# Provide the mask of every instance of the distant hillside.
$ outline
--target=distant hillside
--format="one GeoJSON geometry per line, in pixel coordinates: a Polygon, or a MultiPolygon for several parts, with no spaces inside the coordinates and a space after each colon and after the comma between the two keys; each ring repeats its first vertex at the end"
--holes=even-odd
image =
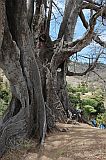
{"type": "MultiPolygon", "coordinates": [[[[106,90],[106,64],[99,63],[96,65],[96,69],[95,67],[94,72],[90,72],[86,75],[84,76],[70,76],[72,77],[67,76],[67,83],[76,86],[83,81],[86,81],[90,87],[98,88],[102,88],[105,92],[106,90]]],[[[71,62],[70,64],[69,62],[69,70],[72,72],[83,72],[88,68],[88,64],[86,63],[80,63],[76,62],[78,63],[71,62]]]]}
{"type": "MultiPolygon", "coordinates": [[[[106,64],[100,63],[99,62],[94,70],[97,74],[96,74],[93,72],[91,72],[84,76],[70,76],[72,77],[67,76],[67,83],[76,86],[82,82],[82,81],[86,81],[90,87],[99,88],[101,88],[106,91],[106,64]]],[[[72,72],[83,72],[88,68],[88,64],[86,63],[81,63],[75,62],[77,63],[72,62],[70,63],[69,64],[69,70],[72,72]]],[[[0,77],[1,77],[3,82],[7,81],[7,80],[5,76],[3,73],[2,69],[0,69],[0,77]]]]}

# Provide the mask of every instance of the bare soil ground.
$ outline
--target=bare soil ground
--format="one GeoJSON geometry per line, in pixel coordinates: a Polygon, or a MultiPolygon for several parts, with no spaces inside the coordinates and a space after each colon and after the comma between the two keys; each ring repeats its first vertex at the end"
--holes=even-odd
{"type": "Polygon", "coordinates": [[[58,124],[58,126],[64,131],[62,132],[58,132],[48,135],[47,137],[43,148],[39,150],[35,148],[36,144],[34,141],[26,142],[26,144],[24,144],[24,148],[20,150],[13,150],[8,152],[1,160],[106,160],[106,130],[102,130],[97,128],[94,128],[85,124],[74,125],[68,124],[58,124]]]}

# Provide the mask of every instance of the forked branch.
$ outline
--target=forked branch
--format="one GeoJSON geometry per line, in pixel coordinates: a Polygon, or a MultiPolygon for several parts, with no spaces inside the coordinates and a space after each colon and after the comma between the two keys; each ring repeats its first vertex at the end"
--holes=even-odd
{"type": "MultiPolygon", "coordinates": [[[[93,40],[101,45],[101,46],[106,47],[106,42],[102,41],[96,33],[94,31],[93,36],[93,40]]],[[[79,15],[84,27],[87,29],[88,29],[89,25],[85,18],[85,17],[82,10],[81,11],[79,14],[79,15]]]]}
{"type": "Polygon", "coordinates": [[[97,18],[99,17],[105,8],[103,8],[101,9],[92,16],[89,22],[89,26],[86,33],[85,34],[81,39],[76,39],[78,40],[71,42],[73,43],[67,42],[65,42],[65,46],[62,42],[63,46],[60,47],[61,43],[59,46],[59,47],[56,48],[54,56],[53,56],[51,64],[54,69],[53,65],[54,66],[55,66],[57,69],[59,65],[66,60],[67,60],[67,58],[82,50],[82,49],[88,45],[89,45],[92,40],[94,31],[94,26],[95,28],[97,18]]]}

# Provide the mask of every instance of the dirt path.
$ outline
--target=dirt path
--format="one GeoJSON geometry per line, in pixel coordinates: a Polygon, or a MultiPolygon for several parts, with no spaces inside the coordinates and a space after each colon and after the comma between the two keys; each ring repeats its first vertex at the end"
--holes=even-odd
{"type": "Polygon", "coordinates": [[[106,130],[96,129],[98,128],[93,128],[87,125],[83,124],[77,125],[63,124],[59,124],[60,128],[66,128],[67,132],[63,132],[50,135],[46,138],[46,141],[43,149],[36,153],[36,151],[34,145],[30,146],[30,143],[28,147],[27,145],[27,150],[21,151],[17,151],[17,153],[12,152],[5,156],[2,160],[106,160],[106,130]]]}

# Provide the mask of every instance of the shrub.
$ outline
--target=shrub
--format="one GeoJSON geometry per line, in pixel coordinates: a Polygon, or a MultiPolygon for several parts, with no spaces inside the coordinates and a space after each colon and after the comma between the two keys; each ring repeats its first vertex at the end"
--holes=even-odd
{"type": "Polygon", "coordinates": [[[88,105],[84,105],[86,106],[83,106],[83,112],[85,117],[89,120],[91,114],[96,112],[96,111],[93,106],[88,105]]]}
{"type": "Polygon", "coordinates": [[[2,116],[5,110],[6,110],[9,103],[11,99],[11,93],[9,85],[6,84],[1,82],[0,85],[0,116],[2,116]]]}
{"type": "MultiPolygon", "coordinates": [[[[79,98],[82,97],[83,94],[88,92],[88,86],[83,83],[81,84],[77,87],[73,87],[70,85],[68,85],[69,98],[72,106],[76,108],[79,108],[83,110],[84,117],[85,116],[88,120],[90,117],[90,115],[92,115],[96,117],[97,115],[101,114],[101,115],[106,111],[104,105],[104,97],[102,91],[98,89],[97,92],[95,89],[95,93],[91,96],[91,93],[89,96],[89,93],[86,97],[86,94],[83,99],[79,98]]],[[[90,93],[90,90],[89,91],[90,93]]]]}

